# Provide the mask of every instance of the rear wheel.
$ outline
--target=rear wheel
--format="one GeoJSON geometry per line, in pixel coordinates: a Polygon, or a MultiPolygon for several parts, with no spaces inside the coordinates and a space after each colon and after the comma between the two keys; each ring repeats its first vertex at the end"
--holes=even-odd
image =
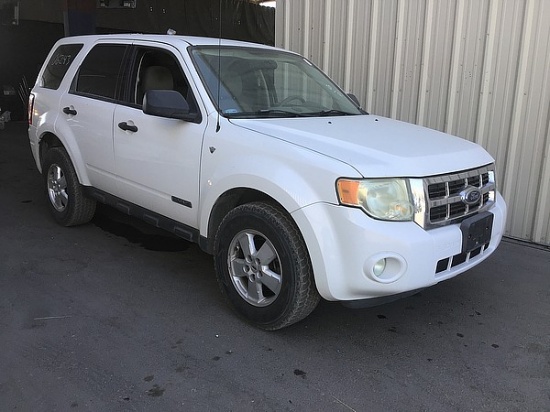
{"type": "Polygon", "coordinates": [[[320,297],[315,287],[311,265],[307,249],[299,231],[289,216],[279,209],[267,203],[250,203],[235,208],[224,218],[217,232],[215,243],[215,262],[218,281],[222,292],[232,306],[240,315],[253,324],[265,330],[276,330],[300,321],[312,312],[318,304],[320,297]]]}
{"type": "Polygon", "coordinates": [[[95,200],[88,198],[84,195],[83,188],[80,184],[75,170],[69,157],[65,149],[58,147],[53,147],[46,152],[43,164],[43,173],[46,192],[49,202],[49,207],[53,216],[58,223],[65,226],[72,226],[87,223],[93,218],[95,212],[96,204],[95,200]]]}

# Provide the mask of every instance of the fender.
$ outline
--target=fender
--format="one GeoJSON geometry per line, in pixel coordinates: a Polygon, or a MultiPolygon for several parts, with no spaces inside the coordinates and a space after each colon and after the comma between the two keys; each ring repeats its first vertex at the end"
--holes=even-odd
{"type": "Polygon", "coordinates": [[[338,203],[335,185],[339,177],[360,177],[355,169],[343,162],[294,144],[237,126],[223,118],[221,130],[217,135],[209,130],[205,134],[204,147],[215,147],[215,151],[204,149],[201,166],[199,230],[202,236],[207,236],[210,214],[217,200],[225,193],[233,189],[242,188],[252,189],[263,193],[276,200],[289,214],[303,207],[318,202],[338,203]],[[249,148],[250,142],[254,140],[256,147],[252,153],[249,148]]]}
{"type": "MultiPolygon", "coordinates": [[[[35,126],[30,126],[29,133],[33,155],[38,169],[42,174],[42,169],[40,147],[41,142],[46,135],[51,134],[55,136],[61,143],[69,155],[77,174],[80,183],[84,185],[90,185],[89,181],[80,150],[74,138],[68,139],[65,136],[73,136],[68,127],[59,126],[61,122],[57,122],[59,115],[56,111],[48,110],[38,105],[34,107],[36,112],[40,114],[34,118],[39,123],[35,126]],[[31,131],[34,127],[35,131],[31,131]]],[[[35,100],[40,101],[40,99],[35,100]]]]}
{"type": "Polygon", "coordinates": [[[66,123],[60,122],[56,122],[55,126],[52,131],[48,130],[51,128],[44,128],[44,130],[39,130],[40,135],[39,144],[48,131],[49,132],[57,137],[69,155],[78,177],[80,183],[85,186],[90,186],[90,183],[80,149],[69,128],[66,123]],[[67,139],[68,135],[72,138],[67,139]]]}
{"type": "MultiPolygon", "coordinates": [[[[55,135],[54,127],[53,126],[57,117],[57,113],[46,111],[43,116],[36,117],[33,124],[29,125],[29,139],[31,147],[31,150],[36,166],[40,173],[42,173],[42,164],[40,144],[45,135],[50,134],[55,135]]],[[[35,113],[37,110],[35,106],[35,113]]]]}

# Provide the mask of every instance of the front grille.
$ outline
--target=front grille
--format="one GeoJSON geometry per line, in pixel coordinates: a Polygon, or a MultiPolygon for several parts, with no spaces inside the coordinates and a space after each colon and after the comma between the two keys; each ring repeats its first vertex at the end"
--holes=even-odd
{"type": "Polygon", "coordinates": [[[428,177],[421,179],[414,179],[411,183],[415,197],[416,206],[415,221],[421,226],[427,229],[459,222],[479,211],[489,209],[494,202],[496,186],[495,184],[494,165],[489,165],[480,168],[442,175],[428,177]],[[477,202],[470,205],[466,198],[467,192],[478,190],[481,196],[477,202]]]}

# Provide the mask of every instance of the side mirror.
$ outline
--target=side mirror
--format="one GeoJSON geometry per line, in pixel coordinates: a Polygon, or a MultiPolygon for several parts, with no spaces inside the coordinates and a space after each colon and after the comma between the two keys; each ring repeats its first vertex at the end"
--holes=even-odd
{"type": "Polygon", "coordinates": [[[143,101],[143,112],[150,115],[168,118],[178,119],[191,122],[196,121],[199,115],[196,113],[191,113],[189,105],[185,98],[178,92],[173,90],[151,90],[146,92],[143,101]]]}

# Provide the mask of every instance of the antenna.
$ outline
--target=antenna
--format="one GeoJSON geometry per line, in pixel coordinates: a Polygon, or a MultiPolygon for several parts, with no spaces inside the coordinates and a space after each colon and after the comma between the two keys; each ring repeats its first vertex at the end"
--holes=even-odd
{"type": "Polygon", "coordinates": [[[217,115],[216,134],[220,129],[220,100],[221,78],[221,48],[222,26],[222,0],[219,0],[219,23],[218,46],[218,78],[217,101],[217,115]]]}

